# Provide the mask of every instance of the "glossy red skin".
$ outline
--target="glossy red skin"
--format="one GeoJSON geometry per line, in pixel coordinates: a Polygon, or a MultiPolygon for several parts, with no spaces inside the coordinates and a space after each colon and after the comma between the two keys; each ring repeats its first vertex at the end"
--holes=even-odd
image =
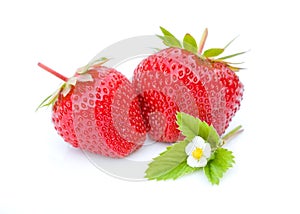
{"type": "Polygon", "coordinates": [[[145,139],[146,133],[138,101],[138,98],[134,91],[131,83],[120,73],[113,69],[104,67],[97,67],[87,72],[93,76],[93,81],[89,82],[77,82],[76,86],[72,89],[65,98],[61,93],[53,107],[53,113],[52,118],[56,130],[63,138],[67,142],[74,146],[87,151],[110,157],[119,158],[124,157],[141,147],[145,139]]]}
{"type": "Polygon", "coordinates": [[[243,86],[235,73],[222,63],[218,63],[203,59],[185,50],[177,48],[167,48],[143,60],[137,67],[134,72],[133,85],[140,97],[141,108],[147,131],[153,140],[165,142],[174,142],[183,138],[180,134],[175,118],[176,112],[181,111],[197,117],[211,125],[213,125],[219,134],[223,134],[229,122],[239,107],[242,98],[243,86]]]}
{"type": "Polygon", "coordinates": [[[216,73],[223,86],[225,89],[226,111],[226,120],[225,125],[226,123],[225,129],[227,128],[230,122],[235,114],[239,109],[243,98],[244,87],[235,72],[234,72],[227,66],[223,63],[219,62],[213,62],[212,64],[214,72],[216,73]]]}

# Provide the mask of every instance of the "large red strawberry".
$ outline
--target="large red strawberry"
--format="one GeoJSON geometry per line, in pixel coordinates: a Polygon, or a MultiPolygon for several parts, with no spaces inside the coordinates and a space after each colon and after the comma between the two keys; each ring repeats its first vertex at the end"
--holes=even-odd
{"type": "Polygon", "coordinates": [[[164,49],[144,59],[137,67],[134,72],[133,84],[138,94],[144,120],[145,120],[146,128],[151,138],[157,141],[170,142],[174,142],[181,138],[176,121],[176,111],[184,112],[199,118],[214,126],[219,134],[223,134],[229,123],[236,112],[239,108],[243,92],[243,86],[235,72],[239,69],[230,63],[223,61],[234,56],[242,54],[243,52],[216,59],[233,40],[223,48],[216,48],[208,49],[202,55],[202,51],[207,35],[206,29],[198,47],[194,39],[190,34],[186,34],[182,43],[177,39],[168,31],[161,27],[162,32],[164,36],[159,36],[169,48],[164,49]]]}
{"type": "Polygon", "coordinates": [[[53,111],[52,118],[55,128],[65,141],[81,149],[107,156],[120,158],[128,155],[140,147],[144,142],[146,133],[138,101],[138,98],[131,84],[126,77],[114,69],[102,66],[105,60],[97,64],[95,61],[79,69],[74,76],[68,79],[40,63],[39,66],[50,72],[65,81],[58,91],[49,97],[39,107],[53,104],[53,111]]]}

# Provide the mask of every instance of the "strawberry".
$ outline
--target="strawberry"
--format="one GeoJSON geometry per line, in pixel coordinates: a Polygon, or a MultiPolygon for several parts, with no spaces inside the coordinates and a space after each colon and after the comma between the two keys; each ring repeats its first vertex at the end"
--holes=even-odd
{"type": "Polygon", "coordinates": [[[107,60],[103,58],[99,64],[98,61],[90,63],[86,66],[78,69],[74,76],[69,79],[40,63],[38,65],[53,74],[62,79],[64,82],[57,92],[47,98],[39,107],[53,105],[52,112],[52,119],[55,128],[65,141],[75,147],[95,153],[110,157],[119,158],[124,157],[141,147],[145,139],[146,133],[137,96],[131,84],[127,78],[119,72],[114,69],[101,65],[107,60]]]}
{"type": "Polygon", "coordinates": [[[195,40],[190,34],[186,34],[182,43],[168,31],[161,27],[163,36],[159,36],[168,47],[148,57],[141,62],[134,71],[133,84],[139,97],[142,113],[149,136],[154,140],[165,142],[174,142],[182,138],[178,129],[176,122],[176,112],[184,112],[193,116],[197,117],[211,125],[217,130],[218,134],[223,134],[229,123],[239,108],[243,93],[243,86],[235,72],[240,70],[224,60],[245,53],[243,52],[219,58],[217,58],[229,45],[233,40],[226,45],[225,48],[212,48],[202,52],[205,41],[207,37],[207,28],[204,32],[199,47],[197,45],[195,40]]]}

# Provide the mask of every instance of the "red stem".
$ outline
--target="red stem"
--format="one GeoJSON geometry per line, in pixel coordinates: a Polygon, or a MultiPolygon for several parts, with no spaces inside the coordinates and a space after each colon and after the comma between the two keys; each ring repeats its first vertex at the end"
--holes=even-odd
{"type": "Polygon", "coordinates": [[[52,74],[59,78],[65,82],[67,82],[68,78],[64,76],[50,68],[39,62],[38,65],[38,66],[52,74]]]}

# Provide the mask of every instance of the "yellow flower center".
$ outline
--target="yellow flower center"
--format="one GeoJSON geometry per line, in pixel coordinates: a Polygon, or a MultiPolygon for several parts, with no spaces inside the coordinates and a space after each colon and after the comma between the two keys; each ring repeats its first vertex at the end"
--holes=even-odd
{"type": "Polygon", "coordinates": [[[192,156],[196,159],[199,160],[202,156],[203,154],[203,150],[201,148],[197,148],[192,152],[192,156]]]}

